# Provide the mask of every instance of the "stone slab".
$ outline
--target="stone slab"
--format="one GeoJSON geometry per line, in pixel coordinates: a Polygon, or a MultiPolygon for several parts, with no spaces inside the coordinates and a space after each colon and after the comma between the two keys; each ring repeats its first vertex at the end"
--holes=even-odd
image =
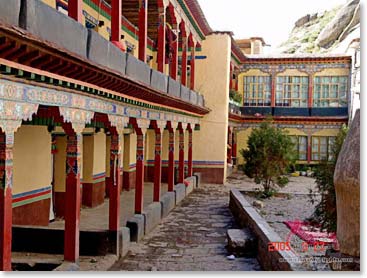
{"type": "Polygon", "coordinates": [[[194,188],[196,188],[196,178],[194,177],[189,177],[185,179],[189,184],[188,185],[187,187],[186,185],[186,195],[188,195],[193,192],[194,188]]]}
{"type": "Polygon", "coordinates": [[[152,87],[163,93],[167,94],[168,92],[168,76],[160,72],[153,69],[152,68],[151,79],[151,87],[152,87]]]}
{"type": "Polygon", "coordinates": [[[12,1],[6,0],[0,0],[0,21],[10,25],[14,25],[18,26],[19,22],[19,16],[20,12],[21,0],[10,0],[12,1]]]}
{"type": "Polygon", "coordinates": [[[196,172],[193,174],[196,179],[196,186],[197,188],[200,187],[201,181],[201,173],[196,172]]]}
{"type": "Polygon", "coordinates": [[[126,75],[137,81],[139,81],[147,85],[150,85],[151,71],[150,66],[145,63],[139,60],[133,56],[129,54],[127,54],[127,56],[126,75]]]}
{"type": "Polygon", "coordinates": [[[36,36],[40,37],[42,39],[53,43],[71,52],[83,57],[86,57],[87,48],[88,30],[83,25],[40,1],[28,0],[24,0],[26,5],[24,7],[20,16],[20,26],[36,36]]]}
{"type": "Polygon", "coordinates": [[[144,237],[145,233],[145,216],[140,214],[136,214],[128,220],[126,226],[127,227],[130,229],[130,240],[134,242],[138,242],[144,237]]]}
{"type": "Polygon", "coordinates": [[[151,204],[145,209],[144,210],[143,214],[145,218],[145,234],[147,234],[151,232],[156,226],[160,224],[161,220],[162,207],[160,202],[155,202],[151,204]]]}
{"type": "Polygon", "coordinates": [[[190,93],[190,102],[193,104],[197,105],[198,101],[198,93],[195,93],[197,92],[191,90],[190,93]]]}
{"type": "Polygon", "coordinates": [[[175,197],[175,192],[166,192],[161,198],[162,213],[161,214],[162,219],[168,215],[174,208],[176,204],[175,197]]]}
{"type": "Polygon", "coordinates": [[[185,86],[181,85],[181,89],[180,98],[185,101],[189,102],[190,100],[190,89],[185,86]]]}
{"type": "Polygon", "coordinates": [[[121,242],[119,256],[122,257],[126,256],[130,248],[130,229],[127,227],[121,227],[121,242]]]}
{"type": "Polygon", "coordinates": [[[177,81],[169,77],[168,82],[168,94],[172,96],[177,97],[179,98],[181,93],[180,91],[181,89],[181,84],[177,81]]]}
{"type": "Polygon", "coordinates": [[[186,194],[186,186],[183,184],[177,184],[174,189],[176,197],[175,200],[176,198],[176,205],[177,205],[185,198],[186,194]]]}
{"type": "Polygon", "coordinates": [[[204,96],[199,94],[198,99],[198,105],[204,107],[204,105],[205,107],[204,96]]]}
{"type": "Polygon", "coordinates": [[[236,255],[238,257],[252,255],[250,256],[255,256],[257,248],[256,239],[254,235],[247,229],[229,229],[227,231],[228,251],[232,254],[236,255]]]}
{"type": "Polygon", "coordinates": [[[119,72],[124,75],[126,70],[126,54],[119,49],[109,41],[93,30],[89,28],[88,32],[87,55],[88,59],[103,66],[119,72]]]}

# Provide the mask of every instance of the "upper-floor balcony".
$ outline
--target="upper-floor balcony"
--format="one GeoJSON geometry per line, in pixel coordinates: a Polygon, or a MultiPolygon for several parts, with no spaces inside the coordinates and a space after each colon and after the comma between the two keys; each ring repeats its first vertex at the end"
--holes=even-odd
{"type": "MultiPolygon", "coordinates": [[[[159,6],[163,1],[156,0],[149,1],[149,7],[136,7],[137,1],[107,1],[55,0],[55,8],[38,0],[0,0],[0,38],[1,42],[0,49],[1,66],[17,66],[21,70],[39,74],[50,73],[97,86],[108,91],[118,92],[134,101],[144,100],[152,104],[156,103],[202,115],[209,112],[204,103],[204,97],[194,90],[195,77],[194,73],[195,47],[201,34],[194,33],[189,22],[183,23],[186,17],[182,16],[181,24],[175,27],[181,30],[177,41],[181,41],[181,53],[178,44],[174,53],[175,59],[166,59],[166,35],[162,36],[157,28],[153,31],[152,20],[157,16],[160,9],[167,11],[167,21],[171,21],[178,11],[172,10],[172,3],[159,6]],[[107,35],[101,31],[103,26],[102,22],[96,22],[97,26],[91,26],[89,22],[94,22],[90,16],[92,9],[99,9],[99,13],[93,14],[94,17],[107,18],[104,24],[111,33],[107,35]],[[136,44],[135,52],[128,50],[124,36],[124,31],[131,41],[136,44]],[[147,18],[140,23],[139,13],[147,13],[147,18]],[[124,13],[112,14],[116,5],[119,10],[124,9],[124,13]],[[187,54],[189,49],[193,55],[190,60],[187,54]],[[189,81],[187,68],[192,69],[189,81]],[[94,2],[100,2],[100,7],[96,6],[94,2]],[[180,70],[179,60],[183,62],[180,70]],[[182,51],[182,45],[187,51],[182,51]]],[[[167,33],[173,31],[164,29],[167,33]]]]}

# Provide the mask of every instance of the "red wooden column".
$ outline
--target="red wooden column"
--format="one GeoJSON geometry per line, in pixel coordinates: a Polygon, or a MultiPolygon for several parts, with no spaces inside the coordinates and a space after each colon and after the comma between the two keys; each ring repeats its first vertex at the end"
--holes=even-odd
{"type": "Polygon", "coordinates": [[[175,80],[177,80],[178,72],[178,41],[176,37],[176,40],[172,42],[172,58],[170,68],[170,77],[175,80]]]}
{"type": "Polygon", "coordinates": [[[232,148],[232,157],[236,158],[235,159],[235,163],[237,160],[237,141],[236,134],[233,130],[232,148]]]}
{"type": "Polygon", "coordinates": [[[162,145],[162,135],[165,124],[164,122],[153,121],[153,126],[155,130],[155,157],[154,172],[154,176],[153,197],[153,202],[160,202],[161,188],[162,166],[162,159],[161,155],[162,145]]]}
{"type": "Polygon", "coordinates": [[[276,74],[277,73],[273,72],[271,74],[271,107],[275,107],[276,105],[276,93],[275,88],[276,78],[276,74]]]}
{"type": "Polygon", "coordinates": [[[120,146],[122,133],[118,134],[117,130],[115,128],[111,128],[111,135],[110,158],[110,178],[111,182],[109,198],[109,231],[118,231],[120,228],[120,197],[122,181],[121,176],[121,171],[120,167],[121,155],[120,146]]]}
{"type": "Polygon", "coordinates": [[[193,40],[193,36],[191,33],[189,36],[189,46],[191,54],[190,63],[190,89],[193,90],[194,90],[195,86],[195,44],[193,40]]]}
{"type": "Polygon", "coordinates": [[[181,71],[181,84],[185,86],[186,86],[187,82],[187,38],[188,37],[184,36],[182,38],[182,54],[181,71]]]}
{"type": "Polygon", "coordinates": [[[166,48],[166,10],[164,6],[163,0],[159,0],[157,1],[158,7],[158,36],[157,41],[158,39],[157,48],[157,67],[158,71],[164,73],[165,68],[166,48]]]}
{"type": "Polygon", "coordinates": [[[138,23],[139,29],[139,59],[145,63],[146,62],[147,44],[148,14],[148,0],[139,0],[139,25],[138,23]]]}
{"type": "Polygon", "coordinates": [[[310,135],[308,135],[307,140],[307,158],[308,164],[311,163],[312,159],[312,136],[310,135]]]}
{"type": "Polygon", "coordinates": [[[167,125],[169,133],[168,155],[168,192],[173,192],[174,190],[174,171],[175,161],[174,157],[175,143],[175,132],[177,125],[177,124],[170,122],[167,125]]]}
{"type": "Polygon", "coordinates": [[[77,133],[68,125],[64,124],[64,130],[67,135],[66,162],[66,194],[65,203],[67,204],[65,207],[65,221],[64,244],[64,257],[65,261],[74,262],[78,262],[79,258],[79,235],[80,213],[81,202],[80,177],[81,161],[82,139],[81,131],[77,133]]]}
{"type": "Polygon", "coordinates": [[[184,167],[185,161],[184,148],[185,150],[184,142],[186,126],[188,124],[179,123],[179,166],[178,181],[179,183],[183,183],[184,181],[184,167]]]}
{"type": "Polygon", "coordinates": [[[188,177],[194,176],[193,175],[193,156],[192,152],[193,142],[193,130],[191,124],[188,127],[188,177]]]}
{"type": "MultiPolygon", "coordinates": [[[[227,142],[228,146],[232,148],[232,132],[231,127],[228,127],[228,135],[227,142]]],[[[232,149],[228,149],[227,152],[227,163],[232,163],[232,149]]]]}
{"type": "Polygon", "coordinates": [[[229,90],[232,90],[233,88],[233,64],[231,61],[230,66],[230,75],[229,86],[229,90]]]}
{"type": "Polygon", "coordinates": [[[6,134],[0,131],[0,271],[11,271],[11,257],[12,235],[12,194],[13,172],[13,156],[14,134],[6,134]]]}
{"type": "Polygon", "coordinates": [[[80,23],[82,23],[82,0],[69,0],[68,3],[68,16],[74,19],[80,23]]]}
{"type": "Polygon", "coordinates": [[[314,77],[314,73],[310,73],[312,74],[309,74],[309,79],[308,96],[308,108],[312,108],[313,106],[313,93],[314,77]]]}
{"type": "Polygon", "coordinates": [[[130,118],[130,122],[133,126],[137,135],[136,163],[136,177],[135,200],[135,214],[142,214],[144,206],[143,205],[144,181],[144,164],[145,158],[144,160],[145,146],[145,137],[147,129],[149,126],[149,121],[144,119],[140,119],[130,118]]]}
{"type": "Polygon", "coordinates": [[[123,51],[126,51],[126,48],[125,44],[121,42],[121,25],[122,5],[122,0],[112,0],[111,5],[111,42],[123,51]]]}

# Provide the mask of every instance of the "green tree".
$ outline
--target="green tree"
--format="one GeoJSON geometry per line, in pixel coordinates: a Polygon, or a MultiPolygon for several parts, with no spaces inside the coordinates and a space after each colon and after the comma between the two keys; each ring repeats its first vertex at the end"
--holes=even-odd
{"type": "Polygon", "coordinates": [[[241,153],[244,158],[245,162],[243,169],[246,175],[251,178],[254,178],[255,182],[262,185],[264,189],[263,195],[267,197],[271,196],[276,190],[276,186],[283,187],[288,183],[288,178],[283,175],[287,173],[288,166],[292,165],[295,160],[295,156],[294,145],[286,132],[278,128],[272,126],[272,121],[269,119],[262,123],[259,128],[253,130],[248,139],[248,149],[241,149],[241,153]]]}
{"type": "MultiPolygon", "coordinates": [[[[318,191],[321,195],[321,201],[316,205],[315,210],[313,214],[310,219],[315,222],[321,224],[321,228],[326,230],[330,232],[335,232],[337,225],[337,220],[336,197],[335,189],[333,180],[336,163],[343,144],[348,132],[348,128],[345,126],[343,126],[336,137],[335,142],[331,148],[332,155],[332,159],[329,161],[325,160],[321,161],[319,165],[315,171],[316,182],[318,191]]],[[[317,202],[313,196],[313,192],[311,189],[310,193],[312,203],[317,202]]]]}

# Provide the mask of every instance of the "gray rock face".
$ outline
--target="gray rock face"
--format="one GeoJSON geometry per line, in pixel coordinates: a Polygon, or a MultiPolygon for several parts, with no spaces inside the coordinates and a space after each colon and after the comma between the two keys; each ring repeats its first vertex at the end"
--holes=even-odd
{"type": "Polygon", "coordinates": [[[334,174],[334,182],[336,193],[337,217],[337,236],[339,243],[341,253],[353,256],[360,256],[360,110],[357,111],[349,132],[339,155],[334,174]]]}
{"type": "Polygon", "coordinates": [[[316,44],[321,47],[328,48],[336,41],[346,28],[348,28],[353,19],[355,12],[359,5],[359,0],[352,0],[347,3],[336,15],[332,21],[328,23],[326,27],[322,30],[317,39],[316,44]]]}
{"type": "Polygon", "coordinates": [[[245,229],[229,229],[228,231],[227,229],[228,250],[229,252],[238,256],[242,256],[256,253],[256,238],[251,234],[249,230],[245,229]]]}
{"type": "Polygon", "coordinates": [[[302,17],[295,22],[295,26],[297,27],[301,27],[302,26],[308,22],[310,21],[310,16],[308,13],[307,15],[302,17]]]}

